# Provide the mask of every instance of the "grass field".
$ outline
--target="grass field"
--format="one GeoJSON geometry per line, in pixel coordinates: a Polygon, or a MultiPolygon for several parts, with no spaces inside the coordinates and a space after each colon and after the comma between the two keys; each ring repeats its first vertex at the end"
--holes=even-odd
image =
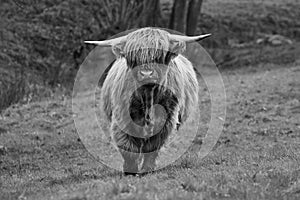
{"type": "MultiPolygon", "coordinates": [[[[225,86],[227,98],[227,113],[223,132],[212,152],[202,160],[198,159],[197,155],[202,143],[201,137],[196,137],[188,151],[179,159],[167,167],[150,174],[141,177],[123,176],[121,172],[109,168],[97,162],[85,148],[76,131],[73,121],[74,114],[71,107],[71,99],[58,97],[45,101],[35,102],[23,105],[17,104],[9,107],[0,114],[0,199],[17,199],[21,200],[30,199],[60,199],[64,200],[97,199],[166,199],[170,200],[211,199],[300,199],[300,78],[300,54],[295,53],[297,42],[290,46],[268,47],[263,52],[272,53],[260,55],[259,51],[251,49],[238,49],[237,52],[248,52],[246,59],[256,59],[260,56],[268,58],[243,67],[221,71],[225,86]],[[293,62],[273,62],[273,58],[284,53],[288,55],[294,53],[293,62]],[[254,52],[255,56],[249,54],[254,52]]],[[[220,0],[206,0],[203,5],[203,12],[210,15],[218,15],[230,19],[236,16],[246,17],[255,9],[258,19],[261,14],[277,11],[267,6],[291,9],[293,4],[295,9],[300,6],[297,0],[279,1],[264,0],[254,1],[220,0]]],[[[210,118],[210,105],[209,92],[203,89],[201,109],[201,130],[205,132],[210,118]]],[[[245,20],[246,24],[241,26],[241,30],[246,30],[246,25],[253,27],[257,21],[245,20]]],[[[292,32],[279,28],[280,33],[295,37],[292,32]]],[[[297,21],[292,12],[289,21],[297,21]]],[[[284,11],[284,16],[289,13],[284,11]]]]}
{"type": "MultiPolygon", "coordinates": [[[[201,145],[200,140],[194,140],[193,146],[177,161],[169,166],[154,173],[141,177],[124,177],[120,172],[107,168],[94,160],[81,143],[72,122],[72,113],[69,100],[59,101],[40,102],[22,106],[14,106],[8,109],[2,114],[0,140],[1,148],[0,152],[1,160],[0,167],[1,199],[96,199],[100,198],[113,199],[298,199],[300,195],[300,125],[299,121],[300,113],[300,101],[299,81],[300,69],[299,64],[288,66],[277,66],[269,65],[257,70],[237,70],[223,73],[227,95],[227,116],[224,131],[213,151],[204,160],[197,160],[196,153],[201,145]]],[[[210,102],[204,101],[202,115],[209,116],[209,110],[204,107],[210,102]]]]}

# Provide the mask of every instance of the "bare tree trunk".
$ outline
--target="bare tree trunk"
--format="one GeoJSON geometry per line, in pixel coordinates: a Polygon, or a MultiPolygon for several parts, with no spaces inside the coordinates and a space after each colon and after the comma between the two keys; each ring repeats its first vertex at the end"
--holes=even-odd
{"type": "Polygon", "coordinates": [[[145,6],[145,11],[142,17],[143,18],[140,24],[140,26],[144,27],[147,26],[153,26],[151,27],[159,26],[161,25],[160,21],[161,17],[160,0],[147,0],[149,1],[145,1],[144,8],[145,6]]]}
{"type": "Polygon", "coordinates": [[[194,35],[197,29],[198,20],[203,0],[175,0],[174,3],[170,19],[169,28],[173,29],[186,34],[189,35],[194,35]]]}
{"type": "Polygon", "coordinates": [[[187,21],[186,34],[189,35],[194,35],[196,33],[198,22],[199,17],[203,0],[190,0],[187,15],[187,21]]]}
{"type": "Polygon", "coordinates": [[[176,30],[180,32],[185,33],[186,31],[187,13],[188,11],[188,2],[190,1],[184,0],[175,0],[174,3],[172,10],[169,26],[170,29],[176,30]]]}

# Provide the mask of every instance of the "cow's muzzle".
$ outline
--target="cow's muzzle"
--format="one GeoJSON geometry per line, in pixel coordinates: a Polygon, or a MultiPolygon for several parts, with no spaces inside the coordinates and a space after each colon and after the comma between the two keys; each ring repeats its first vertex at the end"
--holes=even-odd
{"type": "Polygon", "coordinates": [[[158,75],[156,71],[152,69],[141,69],[143,70],[139,70],[137,73],[137,77],[138,81],[146,81],[153,80],[154,82],[156,82],[154,81],[158,79],[158,75]]]}

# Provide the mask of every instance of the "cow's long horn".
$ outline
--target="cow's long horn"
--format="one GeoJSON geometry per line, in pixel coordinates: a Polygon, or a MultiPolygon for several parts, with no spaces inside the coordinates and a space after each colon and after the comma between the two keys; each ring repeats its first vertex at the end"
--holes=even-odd
{"type": "Polygon", "coordinates": [[[196,41],[199,41],[205,38],[210,36],[212,34],[207,34],[196,36],[190,36],[178,35],[170,34],[169,37],[172,40],[180,41],[184,41],[184,42],[188,43],[196,41]]]}
{"type": "Polygon", "coordinates": [[[127,36],[123,36],[121,37],[115,38],[107,40],[101,41],[85,41],[85,43],[98,45],[101,46],[108,46],[106,47],[112,46],[116,44],[120,43],[127,40],[126,39],[127,36]]]}

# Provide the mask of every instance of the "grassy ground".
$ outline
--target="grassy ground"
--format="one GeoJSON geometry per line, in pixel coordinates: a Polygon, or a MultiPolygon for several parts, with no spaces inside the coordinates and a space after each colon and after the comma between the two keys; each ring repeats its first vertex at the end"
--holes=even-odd
{"type": "MultiPolygon", "coordinates": [[[[119,172],[108,168],[96,162],[85,149],[79,139],[72,121],[72,113],[69,100],[41,102],[20,106],[14,106],[6,110],[1,117],[0,144],[0,175],[1,199],[130,199],[300,199],[300,97],[299,86],[300,66],[297,64],[281,67],[271,64],[259,67],[246,69],[223,72],[227,96],[227,116],[224,131],[213,151],[204,160],[198,160],[195,153],[201,145],[200,140],[195,140],[193,146],[179,160],[167,167],[154,173],[141,177],[125,177],[119,172]]],[[[202,116],[209,116],[209,109],[203,109],[202,116]]],[[[209,107],[209,101],[203,101],[203,108],[209,107]]]]}

